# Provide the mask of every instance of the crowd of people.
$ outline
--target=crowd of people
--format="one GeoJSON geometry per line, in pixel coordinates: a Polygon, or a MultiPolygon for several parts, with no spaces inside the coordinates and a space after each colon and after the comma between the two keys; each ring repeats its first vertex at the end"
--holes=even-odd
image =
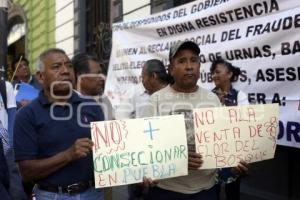
{"type": "Polygon", "coordinates": [[[32,76],[27,58],[21,58],[14,64],[15,74],[12,85],[7,81],[2,83],[1,96],[2,100],[0,112],[1,137],[0,148],[0,191],[1,199],[12,199],[16,200],[31,199],[44,200],[81,199],[92,200],[111,199],[112,193],[111,189],[95,189],[92,154],[92,143],[89,123],[95,121],[113,120],[123,118],[135,118],[162,115],[183,114],[185,118],[188,150],[188,175],[180,177],[166,179],[157,181],[145,176],[142,184],[128,185],[129,199],[162,200],[168,199],[205,200],[219,200],[221,188],[225,183],[226,200],[240,200],[239,188],[242,175],[247,174],[249,166],[245,161],[241,160],[237,166],[232,168],[201,170],[203,159],[201,154],[196,153],[192,112],[193,108],[243,105],[248,103],[246,94],[233,87],[232,82],[240,75],[240,70],[227,61],[220,59],[213,62],[210,70],[216,87],[210,92],[197,84],[200,73],[199,46],[191,41],[177,42],[169,51],[169,66],[165,66],[160,60],[152,59],[145,62],[141,73],[144,90],[134,95],[132,100],[133,108],[127,116],[115,115],[114,110],[108,98],[103,95],[105,80],[102,67],[98,59],[93,54],[80,53],[70,59],[63,50],[55,48],[46,50],[38,57],[36,74],[32,76]],[[30,84],[40,91],[38,97],[34,99],[23,99],[20,103],[15,101],[14,88],[21,83],[30,84]],[[89,105],[81,107],[82,103],[89,105]]]}

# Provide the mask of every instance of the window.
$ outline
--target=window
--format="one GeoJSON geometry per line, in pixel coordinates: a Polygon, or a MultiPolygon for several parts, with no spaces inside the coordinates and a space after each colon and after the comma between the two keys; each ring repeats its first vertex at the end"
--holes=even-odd
{"type": "Polygon", "coordinates": [[[86,27],[86,52],[91,53],[97,55],[101,63],[104,67],[104,71],[106,72],[108,65],[110,55],[111,45],[111,26],[110,21],[111,14],[110,12],[111,4],[110,0],[87,0],[86,3],[86,23],[85,21],[86,27]]]}
{"type": "Polygon", "coordinates": [[[173,6],[173,0],[151,0],[151,13],[154,14],[152,13],[156,13],[172,8],[173,6]]]}
{"type": "Polygon", "coordinates": [[[113,22],[119,22],[123,20],[123,11],[122,0],[114,0],[113,5],[112,11],[113,13],[113,22]]]}
{"type": "Polygon", "coordinates": [[[174,7],[179,6],[193,1],[195,0],[151,0],[151,12],[152,14],[160,12],[174,7]]]}
{"type": "Polygon", "coordinates": [[[193,1],[195,0],[174,0],[174,7],[182,5],[193,1]]]}

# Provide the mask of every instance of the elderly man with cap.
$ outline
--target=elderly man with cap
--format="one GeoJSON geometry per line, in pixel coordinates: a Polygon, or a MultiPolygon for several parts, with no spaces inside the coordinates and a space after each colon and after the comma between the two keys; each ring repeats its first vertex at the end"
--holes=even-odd
{"type": "MultiPolygon", "coordinates": [[[[215,183],[216,169],[205,170],[201,170],[201,166],[203,161],[201,155],[195,152],[195,143],[192,111],[194,108],[207,107],[216,107],[221,105],[217,96],[211,92],[200,87],[196,84],[199,78],[200,68],[199,54],[200,52],[198,45],[190,41],[176,43],[170,50],[169,57],[170,64],[169,69],[170,74],[174,80],[173,84],[167,86],[161,90],[153,94],[150,100],[152,105],[145,109],[145,116],[184,114],[187,136],[189,150],[188,155],[188,167],[189,171],[187,176],[172,178],[158,181],[155,186],[150,188],[150,191],[147,199],[164,200],[162,199],[174,200],[179,199],[196,200],[217,200],[217,195],[214,187],[215,183]]],[[[236,168],[237,172],[242,171],[246,171],[245,163],[242,160],[236,168]]],[[[153,185],[152,179],[144,179],[144,183],[149,183],[153,185]]]]}

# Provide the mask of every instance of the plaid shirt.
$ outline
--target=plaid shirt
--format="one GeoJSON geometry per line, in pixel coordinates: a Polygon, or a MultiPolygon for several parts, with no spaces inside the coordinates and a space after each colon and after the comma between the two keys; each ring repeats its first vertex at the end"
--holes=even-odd
{"type": "Polygon", "coordinates": [[[7,152],[10,147],[9,142],[9,137],[7,129],[3,127],[3,125],[1,121],[0,122],[0,137],[2,140],[4,152],[5,156],[7,152]]]}

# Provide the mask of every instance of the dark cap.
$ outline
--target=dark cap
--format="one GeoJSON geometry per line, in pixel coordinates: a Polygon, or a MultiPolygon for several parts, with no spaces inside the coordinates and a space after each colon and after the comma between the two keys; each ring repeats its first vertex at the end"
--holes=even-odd
{"type": "Polygon", "coordinates": [[[171,59],[175,56],[177,52],[183,49],[189,49],[196,53],[198,56],[200,52],[200,50],[199,46],[195,43],[191,41],[180,41],[178,42],[171,47],[169,54],[169,61],[171,61],[171,59]]]}

